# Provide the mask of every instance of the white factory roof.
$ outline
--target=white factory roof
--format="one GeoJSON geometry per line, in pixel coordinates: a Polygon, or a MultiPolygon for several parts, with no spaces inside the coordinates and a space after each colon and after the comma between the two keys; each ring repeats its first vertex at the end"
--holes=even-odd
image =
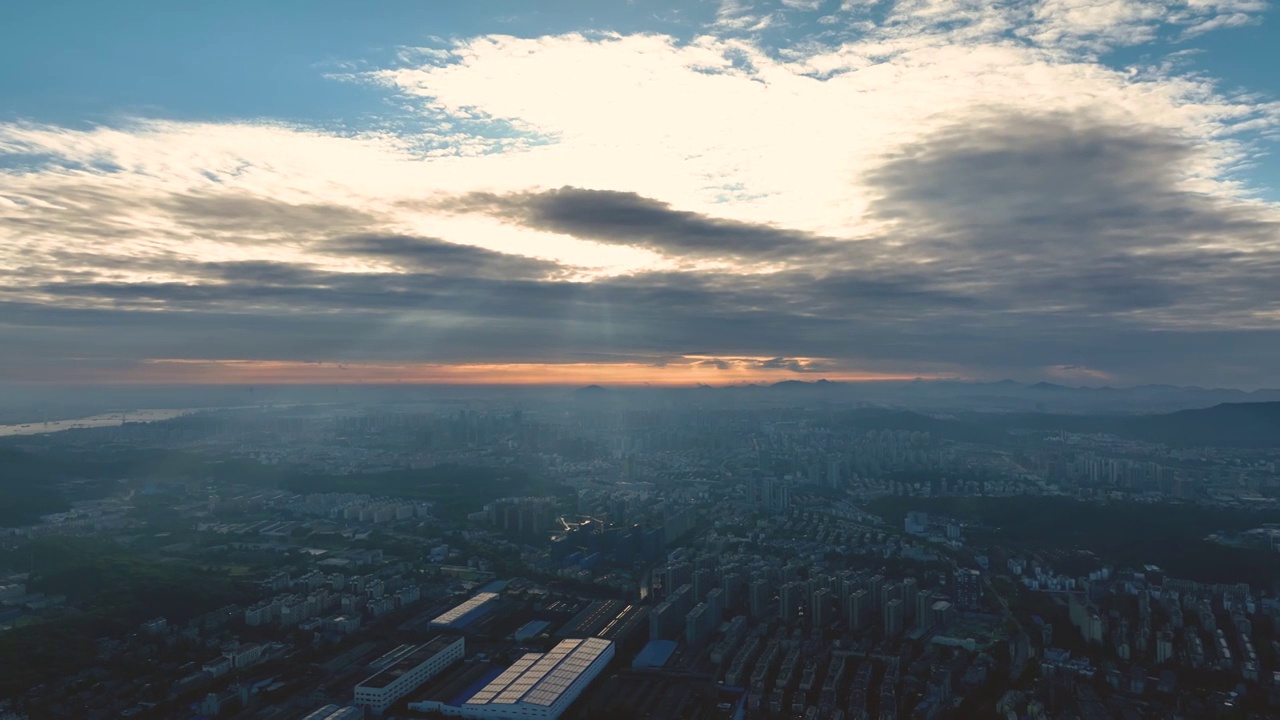
{"type": "Polygon", "coordinates": [[[467,701],[465,705],[510,705],[521,703],[550,707],[587,668],[610,648],[612,642],[598,638],[564,640],[545,654],[534,653],[526,654],[467,701]]]}
{"type": "Polygon", "coordinates": [[[437,625],[449,625],[456,621],[460,618],[484,604],[497,598],[499,594],[493,593],[477,593],[477,594],[458,605],[435,618],[431,623],[437,625]]]}

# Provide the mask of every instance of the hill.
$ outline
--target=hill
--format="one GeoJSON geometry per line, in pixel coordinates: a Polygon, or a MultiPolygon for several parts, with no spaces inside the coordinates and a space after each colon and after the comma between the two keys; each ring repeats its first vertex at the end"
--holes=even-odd
{"type": "Polygon", "coordinates": [[[1222,403],[1209,408],[1182,410],[1166,414],[1133,416],[1101,415],[1019,414],[1002,416],[992,415],[986,416],[989,421],[1010,429],[1053,431],[1059,430],[1082,433],[1109,433],[1128,438],[1184,447],[1206,446],[1248,448],[1280,447],[1280,402],[1257,402],[1253,403],[1222,403]]]}
{"type": "Polygon", "coordinates": [[[1151,416],[1134,419],[1133,433],[1171,445],[1210,445],[1224,447],[1280,447],[1280,402],[1260,402],[1256,403],[1225,403],[1203,409],[1179,411],[1165,415],[1151,416]]]}

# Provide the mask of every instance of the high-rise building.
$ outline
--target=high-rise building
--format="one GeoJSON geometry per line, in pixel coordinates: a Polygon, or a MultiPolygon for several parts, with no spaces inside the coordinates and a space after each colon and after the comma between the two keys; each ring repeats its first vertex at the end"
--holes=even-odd
{"type": "Polygon", "coordinates": [[[679,633],[679,626],[682,616],[669,599],[655,606],[649,616],[650,628],[649,640],[673,640],[677,638],[679,633]]]}
{"type": "Polygon", "coordinates": [[[1167,630],[1163,630],[1157,633],[1156,642],[1156,659],[1157,663],[1162,664],[1173,658],[1173,633],[1167,630]]]}
{"type": "Polygon", "coordinates": [[[917,593],[915,604],[916,608],[915,619],[916,627],[922,631],[928,631],[934,624],[935,620],[933,616],[932,609],[933,604],[937,601],[936,597],[930,593],[924,592],[917,593]]]}
{"type": "Polygon", "coordinates": [[[901,634],[903,627],[903,610],[901,600],[891,599],[885,605],[883,611],[883,622],[885,634],[891,636],[901,634]]]}
{"type": "Polygon", "coordinates": [[[700,646],[708,640],[719,623],[712,608],[706,603],[699,603],[686,616],[685,629],[686,641],[693,646],[700,646]]]}
{"type": "Polygon", "coordinates": [[[880,607],[884,608],[890,601],[895,600],[902,601],[902,585],[899,583],[888,583],[882,586],[881,590],[880,607]]]}
{"type": "Polygon", "coordinates": [[[790,487],[785,482],[762,477],[751,477],[746,484],[747,504],[755,511],[768,514],[776,514],[785,512],[790,506],[790,487]]]}
{"type": "Polygon", "coordinates": [[[803,598],[806,587],[802,582],[794,581],[785,584],[781,587],[779,595],[780,600],[779,609],[779,618],[785,621],[792,622],[798,619],[803,603],[803,598]]]}
{"type": "Polygon", "coordinates": [[[678,612],[682,616],[690,610],[697,602],[693,595],[691,584],[685,584],[676,588],[668,597],[668,601],[672,602],[678,612]]]}
{"type": "Polygon", "coordinates": [[[813,593],[811,601],[811,611],[814,628],[826,628],[834,622],[833,614],[836,596],[829,588],[822,587],[813,593]]]}
{"type": "Polygon", "coordinates": [[[835,587],[839,592],[839,598],[842,609],[846,606],[850,594],[860,586],[858,582],[856,573],[846,570],[837,574],[835,587]]]}
{"type": "Polygon", "coordinates": [[[715,574],[713,570],[704,568],[694,572],[692,577],[693,591],[695,599],[699,601],[705,600],[707,594],[712,588],[716,586],[715,578],[715,574]]]}
{"type": "Polygon", "coordinates": [[[945,600],[936,600],[933,604],[930,611],[933,625],[939,628],[945,628],[950,624],[954,617],[954,609],[953,604],[945,600]]]}
{"type": "Polygon", "coordinates": [[[783,567],[782,578],[784,583],[794,582],[800,580],[802,567],[798,564],[794,563],[789,563],[783,567]]]}
{"type": "Polygon", "coordinates": [[[1089,616],[1087,623],[1087,640],[1092,643],[1099,644],[1103,643],[1105,628],[1104,623],[1100,615],[1095,612],[1089,616]]]}
{"type": "Polygon", "coordinates": [[[954,580],[956,601],[962,610],[974,611],[982,609],[982,580],[977,570],[960,568],[955,571],[954,580]]]}
{"type": "Polygon", "coordinates": [[[543,533],[551,528],[555,520],[557,506],[555,498],[529,497],[508,497],[496,500],[485,507],[489,522],[502,530],[527,535],[543,533]]]}
{"type": "Polygon", "coordinates": [[[750,608],[752,617],[757,620],[765,617],[769,610],[772,595],[771,588],[771,584],[765,580],[760,579],[752,582],[750,586],[750,608]]]}
{"type": "Polygon", "coordinates": [[[691,564],[681,562],[667,565],[665,570],[664,587],[667,593],[669,594],[682,585],[691,582],[693,578],[693,569],[691,564]]]}
{"type": "Polygon", "coordinates": [[[709,606],[711,614],[714,619],[715,623],[719,623],[723,615],[725,608],[724,591],[717,587],[713,587],[707,594],[704,602],[709,606]]]}
{"type": "Polygon", "coordinates": [[[868,600],[872,605],[871,609],[877,611],[881,610],[882,589],[886,580],[883,575],[876,575],[867,579],[864,584],[864,588],[868,593],[869,597],[868,600]]]}
{"type": "Polygon", "coordinates": [[[869,593],[865,590],[860,589],[851,593],[846,604],[845,617],[846,622],[851,629],[857,631],[865,630],[869,626],[870,606],[869,593]]]}
{"type": "Polygon", "coordinates": [[[905,578],[901,584],[901,599],[904,604],[904,609],[905,613],[904,622],[908,626],[914,622],[916,618],[918,586],[916,578],[905,578]]]}
{"type": "Polygon", "coordinates": [[[734,572],[732,573],[726,573],[722,579],[720,586],[723,592],[724,603],[727,608],[742,608],[746,595],[746,577],[740,573],[734,572]]]}

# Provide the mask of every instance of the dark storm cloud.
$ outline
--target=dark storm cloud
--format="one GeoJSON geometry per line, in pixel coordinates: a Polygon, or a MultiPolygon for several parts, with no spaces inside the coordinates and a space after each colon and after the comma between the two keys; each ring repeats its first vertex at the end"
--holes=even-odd
{"type": "Polygon", "coordinates": [[[929,258],[945,287],[969,288],[1012,309],[1051,307],[1101,315],[1185,307],[1189,323],[1278,306],[1272,278],[1280,271],[1280,229],[1272,214],[1253,204],[1190,191],[1179,184],[1203,157],[1191,142],[1156,128],[1117,126],[1079,116],[1002,117],[945,131],[886,163],[869,177],[881,194],[871,209],[880,218],[898,221],[910,236],[909,253],[929,258]]]}
{"type": "Polygon", "coordinates": [[[436,205],[455,212],[476,212],[498,217],[535,229],[606,243],[641,247],[672,255],[747,260],[799,259],[833,252],[840,242],[805,232],[719,218],[673,208],[669,204],[633,193],[565,187],[556,190],[505,195],[473,193],[436,205]]]}
{"type": "Polygon", "coordinates": [[[565,269],[555,263],[449,242],[434,238],[397,235],[360,235],[336,239],[325,244],[323,249],[334,254],[379,259],[407,269],[428,273],[445,273],[464,276],[541,278],[561,272],[565,269]]]}

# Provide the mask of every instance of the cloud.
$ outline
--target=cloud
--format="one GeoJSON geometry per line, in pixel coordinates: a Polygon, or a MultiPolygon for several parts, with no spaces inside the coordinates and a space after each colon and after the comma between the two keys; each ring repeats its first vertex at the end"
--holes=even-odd
{"type": "Polygon", "coordinates": [[[819,9],[823,4],[823,0],[781,0],[782,5],[790,9],[813,12],[819,9]]]}
{"type": "Polygon", "coordinates": [[[1159,128],[1117,125],[1080,115],[998,115],[930,136],[870,174],[881,193],[872,210],[910,238],[910,250],[950,278],[942,286],[956,291],[967,286],[1013,310],[1051,310],[1138,318],[1152,324],[1209,327],[1226,321],[1238,326],[1265,325],[1280,306],[1265,288],[1280,269],[1280,215],[1271,207],[1202,192],[1194,174],[1200,152],[1190,141],[1159,128]]]}
{"type": "Polygon", "coordinates": [[[670,254],[741,260],[793,259],[833,252],[835,241],[801,231],[792,231],[767,225],[730,220],[674,209],[668,204],[636,193],[565,187],[554,190],[508,195],[474,193],[440,203],[442,208],[453,211],[485,213],[532,228],[602,242],[636,246],[670,254]]]}
{"type": "Polygon", "coordinates": [[[983,3],[964,0],[913,0],[899,3],[843,3],[839,22],[783,48],[767,46],[755,28],[772,14],[732,2],[720,5],[721,26],[701,38],[611,33],[469,38],[403,56],[404,65],[357,76],[435,123],[424,135],[341,135],[284,124],[133,121],[81,130],[30,124],[0,124],[0,341],[0,366],[16,378],[88,356],[108,365],[151,359],[405,363],[708,362],[718,372],[856,372],[1045,377],[1071,366],[1127,379],[1236,384],[1277,382],[1277,207],[1254,197],[1236,174],[1277,118],[1276,105],[1218,92],[1212,82],[1173,63],[1123,69],[1098,62],[1099,49],[1252,21],[1259,9],[1247,2],[983,3]]]}
{"type": "Polygon", "coordinates": [[[1110,381],[1114,379],[1112,375],[1104,371],[1077,365],[1057,365],[1046,369],[1050,376],[1066,381],[1093,383],[1103,381],[1110,381]]]}
{"type": "Polygon", "coordinates": [[[323,247],[326,251],[341,255],[385,260],[406,271],[450,275],[454,277],[519,278],[532,279],[549,277],[564,272],[565,268],[555,263],[443,241],[436,238],[376,235],[359,235],[339,238],[329,242],[323,247]]]}
{"type": "Polygon", "coordinates": [[[384,222],[375,213],[353,207],[321,203],[291,203],[245,194],[188,193],[169,196],[156,202],[157,209],[199,232],[252,239],[267,234],[302,235],[309,233],[337,233],[367,231],[384,222]]]}
{"type": "Polygon", "coordinates": [[[866,0],[845,0],[834,17],[844,16],[861,32],[859,44],[882,49],[900,49],[947,43],[1001,42],[1013,36],[1048,50],[1091,57],[1116,48],[1150,43],[1172,32],[1185,39],[1207,31],[1257,22],[1268,7],[1264,0],[1017,0],[998,2],[979,0],[906,0],[890,4],[866,0]],[[871,12],[881,5],[890,5],[881,18],[871,12]]]}

